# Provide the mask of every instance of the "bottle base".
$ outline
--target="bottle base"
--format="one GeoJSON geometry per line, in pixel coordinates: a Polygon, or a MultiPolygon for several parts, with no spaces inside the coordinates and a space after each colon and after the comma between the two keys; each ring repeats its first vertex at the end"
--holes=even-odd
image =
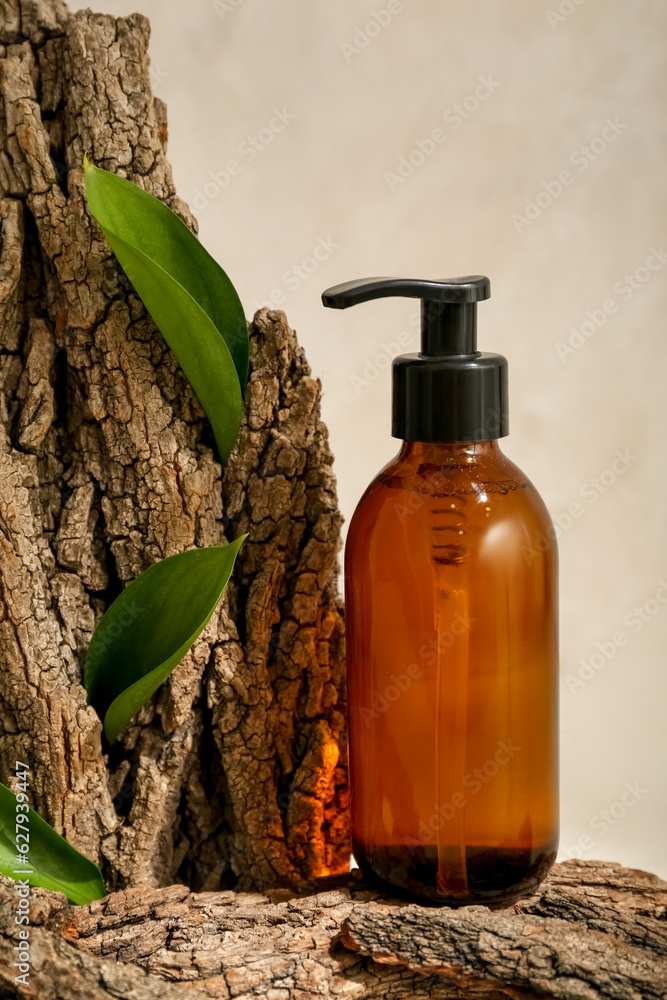
{"type": "Polygon", "coordinates": [[[556,858],[557,848],[555,844],[544,847],[520,848],[503,848],[484,846],[466,846],[467,891],[448,894],[438,888],[438,848],[434,845],[410,847],[403,845],[381,845],[363,846],[355,842],[354,855],[361,870],[370,880],[382,882],[393,893],[407,896],[420,902],[452,906],[482,904],[491,907],[508,905],[532,893],[548,874],[556,858]]]}

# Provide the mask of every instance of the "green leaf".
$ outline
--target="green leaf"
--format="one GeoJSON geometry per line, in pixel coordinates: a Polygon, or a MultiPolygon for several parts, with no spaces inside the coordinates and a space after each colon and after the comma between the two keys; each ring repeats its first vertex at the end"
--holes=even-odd
{"type": "Polygon", "coordinates": [[[135,714],[149,699],[175,668],[209,621],[230,578],[238,551],[246,535],[225,546],[193,549],[171,556],[152,565],[125,588],[103,616],[94,633],[87,652],[84,668],[84,682],[89,700],[102,720],[108,741],[113,742],[135,714]]]}
{"type": "Polygon", "coordinates": [[[242,393],[248,374],[248,341],[247,326],[241,302],[227,275],[180,219],[164,204],[131,182],[91,164],[84,158],[86,195],[89,209],[97,220],[114,253],[185,373],[212,425],[221,460],[226,461],[235,443],[241,423],[242,393]]]}
{"type": "Polygon", "coordinates": [[[13,879],[28,879],[30,885],[63,892],[71,902],[82,905],[105,896],[106,890],[102,875],[98,867],[75,849],[33,810],[29,806],[26,813],[23,803],[17,808],[17,797],[4,784],[0,784],[0,873],[13,879]],[[30,841],[21,838],[18,843],[29,847],[26,857],[28,862],[25,866],[18,862],[17,825],[20,833],[25,832],[30,841]],[[28,822],[24,824],[22,820],[17,821],[17,816],[26,816],[28,822]]]}

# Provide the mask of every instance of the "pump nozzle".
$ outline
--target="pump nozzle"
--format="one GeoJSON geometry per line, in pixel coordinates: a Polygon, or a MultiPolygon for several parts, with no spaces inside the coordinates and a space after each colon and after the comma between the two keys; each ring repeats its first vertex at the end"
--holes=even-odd
{"type": "Polygon", "coordinates": [[[401,356],[393,362],[393,436],[406,440],[429,442],[464,442],[496,439],[508,433],[507,402],[507,362],[502,356],[478,352],[476,340],[476,303],[490,298],[490,283],[488,277],[477,275],[439,281],[382,277],[347,282],[328,289],[321,296],[326,307],[342,309],[370,300],[390,296],[421,298],[421,349],[419,354],[401,356]]]}
{"type": "Polygon", "coordinates": [[[421,354],[433,357],[449,355],[476,355],[476,302],[490,298],[490,282],[486,276],[468,276],[459,278],[436,281],[413,279],[383,278],[365,279],[345,283],[326,290],[322,296],[323,305],[333,308],[345,308],[376,298],[394,296],[418,298],[422,300],[421,354]]]}
{"type": "Polygon", "coordinates": [[[342,309],[373,299],[393,296],[418,298],[426,300],[448,303],[473,303],[490,298],[490,282],[487,276],[476,275],[457,278],[437,280],[382,277],[354,280],[331,287],[321,294],[324,306],[342,309]]]}

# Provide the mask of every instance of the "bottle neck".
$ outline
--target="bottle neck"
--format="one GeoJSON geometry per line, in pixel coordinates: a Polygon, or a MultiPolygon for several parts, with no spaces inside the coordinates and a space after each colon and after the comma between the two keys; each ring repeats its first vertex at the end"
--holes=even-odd
{"type": "Polygon", "coordinates": [[[422,464],[445,465],[469,465],[503,456],[497,439],[486,441],[441,443],[442,442],[426,442],[404,441],[397,457],[398,461],[408,461],[422,464]]]}

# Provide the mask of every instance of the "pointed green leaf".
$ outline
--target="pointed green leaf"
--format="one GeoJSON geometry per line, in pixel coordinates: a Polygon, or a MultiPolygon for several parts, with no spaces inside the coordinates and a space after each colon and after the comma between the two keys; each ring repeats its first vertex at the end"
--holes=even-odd
{"type": "Polygon", "coordinates": [[[145,704],[178,664],[209,621],[230,578],[238,551],[246,535],[225,546],[193,549],[169,557],[154,564],[127,586],[106,612],[96,628],[87,652],[84,668],[84,682],[89,700],[103,721],[106,737],[112,743],[140,708],[145,704]]]}
{"type": "Polygon", "coordinates": [[[212,425],[221,460],[226,462],[238,436],[242,410],[242,392],[248,374],[248,333],[242,305],[229,278],[182,221],[163,203],[129,181],[92,165],[84,158],[86,195],[89,209],[97,220],[114,253],[183,369],[212,425]]]}
{"type": "Polygon", "coordinates": [[[75,849],[33,810],[21,803],[17,809],[18,801],[13,792],[4,785],[0,783],[0,873],[16,880],[28,879],[30,885],[63,892],[71,902],[82,905],[104,897],[106,893],[103,877],[98,867],[75,849]],[[28,853],[22,854],[17,845],[28,846],[28,853]],[[20,855],[27,859],[25,866],[18,861],[20,855]]]}

